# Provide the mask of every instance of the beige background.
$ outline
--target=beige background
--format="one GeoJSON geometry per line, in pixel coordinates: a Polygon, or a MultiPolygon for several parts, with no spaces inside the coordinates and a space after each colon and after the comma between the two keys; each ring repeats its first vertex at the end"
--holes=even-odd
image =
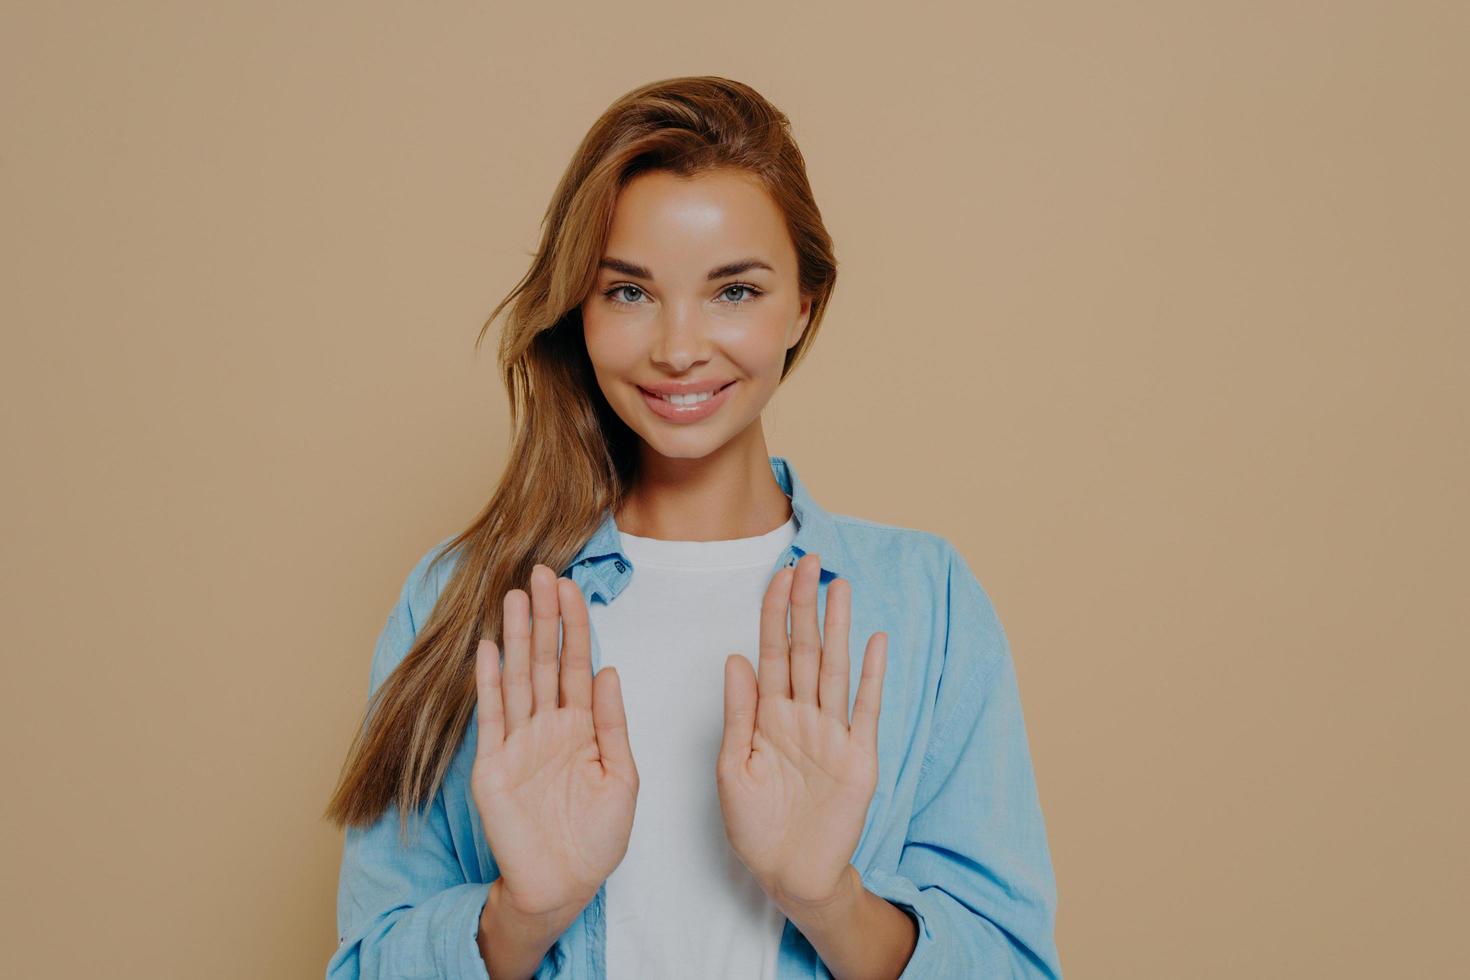
{"type": "Polygon", "coordinates": [[[470,347],[484,315],[525,269],[552,186],[586,127],[617,94],[656,77],[715,72],[750,82],[790,114],[839,253],[840,283],[817,348],[768,410],[768,434],[830,510],[941,532],[962,548],[995,601],[1013,644],[1060,892],[1058,939],[1066,974],[1078,978],[1463,976],[1467,950],[1467,438],[1470,8],[1456,3],[973,4],[862,11],[852,4],[622,5],[96,3],[7,5],[0,30],[3,202],[3,555],[4,935],[6,972],[14,977],[317,977],[332,950],[340,833],[318,819],[363,706],[373,641],[413,560],[480,507],[503,463],[507,417],[490,350],[470,347]]]}

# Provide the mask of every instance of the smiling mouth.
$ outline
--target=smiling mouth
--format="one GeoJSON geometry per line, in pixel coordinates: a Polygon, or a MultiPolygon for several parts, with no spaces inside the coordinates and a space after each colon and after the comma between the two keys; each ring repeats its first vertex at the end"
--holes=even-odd
{"type": "Polygon", "coordinates": [[[724,385],[708,391],[671,395],[661,395],[638,386],[644,393],[652,397],[658,398],[669,404],[680,407],[696,405],[709,400],[720,392],[736,382],[732,381],[724,385]]]}

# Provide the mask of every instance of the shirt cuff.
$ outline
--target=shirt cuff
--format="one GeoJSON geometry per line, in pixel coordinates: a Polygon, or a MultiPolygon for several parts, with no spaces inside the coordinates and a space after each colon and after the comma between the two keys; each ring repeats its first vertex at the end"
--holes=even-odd
{"type": "MultiPolygon", "coordinates": [[[[445,963],[453,965],[455,980],[490,980],[477,940],[480,920],[491,885],[487,883],[471,883],[457,886],[453,890],[460,892],[451,903],[453,910],[445,933],[447,945],[445,963]]],[[[532,980],[552,980],[563,975],[567,953],[564,938],[558,937],[538,967],[532,980]]]]}
{"type": "Polygon", "coordinates": [[[943,944],[936,941],[926,903],[915,883],[905,876],[880,870],[873,870],[860,876],[866,890],[903,909],[917,921],[917,938],[915,947],[898,980],[903,980],[958,975],[951,972],[944,956],[943,944]]]}
{"type": "Polygon", "coordinates": [[[490,883],[468,883],[452,888],[456,894],[450,904],[449,920],[444,931],[446,939],[445,963],[452,965],[454,980],[489,980],[488,973],[478,946],[479,921],[490,890],[490,883]]]}

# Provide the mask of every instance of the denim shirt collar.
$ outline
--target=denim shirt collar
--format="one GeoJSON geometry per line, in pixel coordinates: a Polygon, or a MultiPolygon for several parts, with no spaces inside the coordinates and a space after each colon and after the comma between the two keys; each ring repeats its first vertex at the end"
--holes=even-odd
{"type": "MultiPolygon", "coordinates": [[[[782,566],[793,565],[803,555],[814,552],[820,557],[822,584],[848,572],[848,556],[831,515],[816,503],[786,457],[770,456],[769,460],[773,474],[781,488],[791,500],[796,529],[794,539],[778,558],[772,569],[773,573],[782,566]]],[[[605,511],[600,524],[573,559],[567,570],[575,574],[580,570],[591,586],[591,592],[601,594],[605,601],[617,595],[626,584],[632,569],[632,562],[622,550],[621,536],[610,507],[605,511]]]]}

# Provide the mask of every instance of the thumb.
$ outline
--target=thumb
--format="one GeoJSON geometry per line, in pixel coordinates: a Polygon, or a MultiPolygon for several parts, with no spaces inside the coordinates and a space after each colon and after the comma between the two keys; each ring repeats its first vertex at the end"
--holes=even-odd
{"type": "Polygon", "coordinates": [[[744,655],[736,653],[726,657],[724,679],[724,730],[718,761],[719,768],[741,764],[750,756],[758,701],[756,680],[752,667],[744,655]]]}
{"type": "Polygon", "coordinates": [[[592,706],[595,735],[602,762],[606,768],[627,775],[637,775],[629,742],[626,717],[618,675],[614,667],[606,667],[598,672],[593,682],[592,706]]]}

